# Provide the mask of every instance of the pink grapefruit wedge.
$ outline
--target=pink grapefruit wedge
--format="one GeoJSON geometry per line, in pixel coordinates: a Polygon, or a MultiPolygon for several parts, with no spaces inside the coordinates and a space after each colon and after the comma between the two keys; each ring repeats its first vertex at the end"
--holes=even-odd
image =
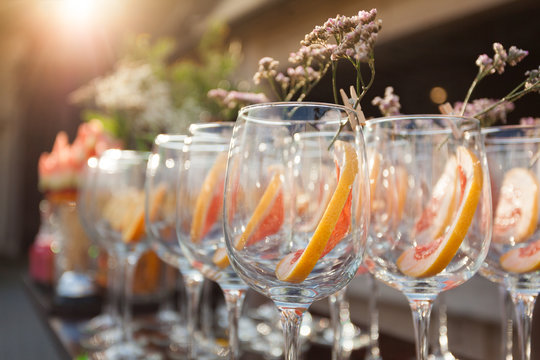
{"type": "Polygon", "coordinates": [[[525,273],[540,270],[540,239],[539,239],[524,247],[512,249],[500,257],[500,263],[503,269],[510,272],[517,273],[525,273]]]}
{"type": "Polygon", "coordinates": [[[418,243],[426,243],[441,236],[451,221],[456,204],[456,199],[458,174],[457,162],[455,157],[451,157],[446,164],[443,173],[435,185],[432,192],[432,196],[427,205],[414,225],[413,235],[418,243]]]}
{"type": "Polygon", "coordinates": [[[292,283],[299,283],[305,280],[311,272],[320,258],[327,254],[345,236],[349,229],[350,225],[350,212],[352,195],[351,190],[354,182],[358,173],[358,161],[356,151],[352,144],[347,143],[340,141],[336,141],[334,147],[337,154],[343,155],[342,167],[337,186],[321,219],[313,235],[306,248],[291,253],[284,257],[278,264],[276,268],[276,275],[279,280],[292,283]]]}
{"type": "Polygon", "coordinates": [[[221,213],[223,198],[224,179],[227,162],[227,153],[220,153],[217,157],[212,167],[207,174],[206,178],[204,179],[202,187],[196,200],[190,234],[190,238],[192,242],[197,243],[207,234],[219,217],[221,213]]]}
{"type": "Polygon", "coordinates": [[[529,238],[536,230],[538,218],[538,200],[540,185],[534,174],[530,170],[523,168],[513,168],[506,173],[501,186],[499,198],[495,213],[493,228],[493,241],[499,243],[519,243],[529,238]]]}
{"type": "MultiPolygon", "coordinates": [[[[266,237],[274,234],[278,232],[283,224],[284,220],[284,210],[282,184],[282,170],[276,169],[266,189],[258,203],[252,216],[248,222],[243,233],[235,242],[235,249],[240,250],[247,246],[250,246],[260,241],[266,237]]],[[[216,250],[213,257],[213,261],[219,268],[224,268],[229,265],[229,261],[225,247],[216,250]]]]}
{"type": "Polygon", "coordinates": [[[403,252],[397,260],[397,265],[401,272],[408,276],[419,278],[433,276],[444,270],[448,265],[457,252],[467,233],[473,219],[481,195],[483,180],[483,174],[480,162],[474,153],[464,147],[458,147],[457,152],[457,166],[461,192],[459,206],[448,231],[444,234],[426,243],[411,247],[403,252]]]}

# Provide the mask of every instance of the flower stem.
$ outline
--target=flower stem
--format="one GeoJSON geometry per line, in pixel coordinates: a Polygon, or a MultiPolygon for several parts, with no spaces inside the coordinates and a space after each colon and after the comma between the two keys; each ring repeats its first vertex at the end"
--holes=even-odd
{"type": "Polygon", "coordinates": [[[469,101],[473,91],[480,80],[485,76],[485,72],[482,72],[480,69],[468,90],[462,106],[462,110],[459,116],[463,116],[465,112],[466,106],[467,105],[469,101]]]}
{"type": "Polygon", "coordinates": [[[334,103],[337,104],[339,103],[338,97],[337,82],[337,66],[336,62],[332,61],[331,63],[332,71],[332,83],[333,91],[334,103]]]}
{"type": "MultiPolygon", "coordinates": [[[[504,97],[499,100],[490,106],[477,113],[472,116],[474,117],[478,117],[483,115],[505,102],[513,102],[519,99],[531,91],[534,87],[529,88],[527,89],[523,89],[519,91],[518,90],[525,85],[525,81],[521,83],[504,97]]],[[[463,107],[462,114],[463,114],[464,109],[463,107]]]]}

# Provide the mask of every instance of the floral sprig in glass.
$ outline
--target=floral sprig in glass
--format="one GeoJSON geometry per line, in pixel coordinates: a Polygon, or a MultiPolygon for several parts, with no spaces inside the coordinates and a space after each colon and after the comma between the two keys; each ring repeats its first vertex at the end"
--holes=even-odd
{"type": "Polygon", "coordinates": [[[478,67],[478,72],[467,92],[465,99],[462,103],[456,103],[452,112],[462,115],[466,115],[478,118],[482,121],[484,126],[490,125],[498,119],[505,120],[507,112],[514,108],[509,104],[532,92],[540,92],[540,68],[531,70],[525,73],[525,79],[513,89],[505,96],[498,100],[484,99],[479,99],[469,105],[472,94],[479,82],[487,76],[495,73],[500,74],[504,73],[506,65],[515,66],[527,56],[528,52],[512,45],[507,51],[501,44],[497,42],[493,44],[494,54],[492,58],[485,54],[480,55],[475,62],[478,67]]]}
{"type": "Polygon", "coordinates": [[[329,19],[321,26],[316,26],[313,31],[306,35],[298,51],[291,53],[288,60],[290,64],[285,73],[279,71],[279,62],[271,57],[264,57],[259,62],[259,68],[253,78],[255,84],[261,84],[263,80],[267,81],[275,97],[283,101],[302,101],[319,82],[324,75],[331,68],[334,102],[339,103],[337,84],[337,67],[339,60],[344,59],[350,62],[356,70],[356,77],[355,90],[358,95],[353,107],[358,108],[360,102],[373,83],[375,75],[375,67],[374,48],[377,37],[382,25],[381,20],[376,19],[377,13],[376,8],[369,11],[360,11],[357,16],[348,17],[341,15],[329,19]],[[361,70],[361,64],[366,64],[369,69],[369,77],[365,80],[361,70]]]}

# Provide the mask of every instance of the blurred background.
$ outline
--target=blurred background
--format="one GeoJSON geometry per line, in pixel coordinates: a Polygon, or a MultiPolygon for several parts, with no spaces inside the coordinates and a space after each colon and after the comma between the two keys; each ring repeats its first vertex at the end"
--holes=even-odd
{"type": "MultiPolygon", "coordinates": [[[[477,70],[474,62],[480,53],[492,54],[492,42],[499,41],[506,47],[513,45],[529,51],[529,56],[517,68],[509,68],[503,75],[490,77],[477,89],[476,97],[501,97],[522,80],[524,71],[537,67],[540,57],[540,3],[536,0],[384,0],[244,0],[5,0],[0,3],[0,233],[0,258],[25,258],[39,227],[39,202],[43,196],[38,189],[37,165],[40,153],[51,150],[56,134],[63,129],[72,141],[84,116],[82,102],[73,102],[74,92],[92,81],[113,71],[123,57],[134,54],[133,46],[148,53],[138,54],[147,58],[155,56],[167,66],[180,62],[212,66],[212,60],[201,54],[201,38],[218,22],[223,24],[218,33],[218,47],[231,56],[234,65],[226,69],[227,79],[214,79],[216,86],[233,84],[238,89],[249,89],[259,58],[270,55],[286,65],[288,54],[298,48],[300,40],[316,25],[337,14],[350,15],[376,7],[384,25],[376,46],[376,80],[363,105],[367,116],[379,115],[371,103],[372,97],[384,95],[385,86],[392,86],[401,99],[403,113],[434,113],[441,102],[462,100],[477,70]],[[161,48],[151,47],[164,37],[170,40],[161,48]],[[434,87],[438,96],[432,97],[434,87]]],[[[517,123],[522,116],[539,117],[538,96],[531,96],[518,102],[508,121],[517,123]]],[[[179,123],[197,122],[208,118],[208,111],[199,105],[190,112],[177,113],[179,123]]],[[[311,100],[332,101],[330,81],[325,78],[310,96],[311,100]]],[[[353,72],[343,67],[339,74],[340,84],[347,85],[353,72]]],[[[175,95],[184,101],[189,95],[189,87],[175,95]]]]}

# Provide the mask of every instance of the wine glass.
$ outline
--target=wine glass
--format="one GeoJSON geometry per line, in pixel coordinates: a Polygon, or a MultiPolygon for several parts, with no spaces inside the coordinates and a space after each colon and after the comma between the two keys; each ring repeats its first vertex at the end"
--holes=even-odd
{"type": "Polygon", "coordinates": [[[117,261],[113,255],[112,247],[110,242],[99,236],[95,227],[95,220],[90,207],[92,203],[93,189],[97,168],[98,160],[96,157],[92,157],[87,160],[86,165],[82,173],[77,202],[78,211],[82,226],[90,239],[107,252],[107,288],[105,294],[105,302],[102,313],[96,317],[92,318],[84,327],[84,331],[89,333],[89,337],[85,337],[81,341],[82,346],[90,350],[103,349],[120,340],[121,336],[119,325],[119,316],[116,305],[119,286],[121,281],[118,277],[117,261]]]}
{"type": "Polygon", "coordinates": [[[217,249],[224,252],[225,244],[222,223],[223,188],[227,161],[227,152],[230,140],[230,125],[224,125],[215,124],[210,133],[194,131],[192,136],[186,140],[184,164],[181,168],[178,188],[177,217],[177,232],[182,250],[194,268],[198,270],[207,278],[217,283],[223,291],[227,307],[229,324],[229,357],[233,359],[239,359],[238,322],[246,292],[248,287],[237,275],[230,266],[221,266],[213,257],[217,249]]]}
{"type": "Polygon", "coordinates": [[[504,126],[484,130],[486,148],[493,186],[493,237],[488,256],[482,270],[483,275],[496,283],[503,284],[510,294],[515,307],[517,327],[522,359],[531,359],[531,328],[534,305],[540,288],[540,246],[538,220],[540,188],[539,178],[540,166],[538,159],[540,155],[540,126],[504,126]]]}
{"type": "Polygon", "coordinates": [[[417,359],[424,360],[428,358],[428,339],[429,317],[433,302],[439,293],[456,287],[468,280],[477,272],[487,254],[491,235],[491,192],[485,152],[478,120],[462,117],[438,115],[419,115],[382,118],[369,120],[365,126],[366,146],[387,163],[379,173],[373,184],[376,193],[384,189],[392,198],[381,204],[373,203],[372,208],[392,206],[381,226],[371,226],[366,255],[370,271],[376,278],[401,291],[407,297],[412,311],[415,332],[417,359]],[[386,186],[392,177],[398,186],[386,186]]]}
{"type": "MultiPolygon", "coordinates": [[[[183,164],[184,156],[183,148],[186,135],[171,135],[161,134],[156,137],[147,167],[146,182],[145,221],[152,244],[159,256],[167,263],[180,270],[186,290],[186,319],[188,356],[194,360],[197,356],[197,348],[194,340],[197,328],[197,322],[199,310],[199,301],[203,280],[202,274],[193,268],[181,251],[176,232],[176,189],[178,185],[180,168],[183,164]]],[[[186,336],[182,331],[175,331],[172,336],[176,342],[186,336]]]]}
{"type": "Polygon", "coordinates": [[[120,150],[106,150],[99,159],[94,182],[90,207],[96,222],[96,229],[99,236],[109,241],[119,263],[123,276],[123,284],[121,320],[122,337],[120,342],[113,345],[105,350],[103,354],[106,359],[147,359],[152,354],[134,340],[130,306],[135,269],[138,260],[142,253],[148,249],[148,243],[145,228],[144,215],[145,211],[144,204],[145,195],[144,190],[148,153],[120,150]]]}
{"type": "Polygon", "coordinates": [[[355,275],[362,259],[369,215],[369,194],[363,138],[359,127],[352,131],[342,131],[350,117],[352,123],[359,119],[354,111],[336,105],[316,103],[269,103],[249,106],[240,110],[233,133],[228,159],[223,212],[227,255],[216,252],[213,257],[225,265],[230,263],[240,277],[252,288],[273,300],[280,312],[285,340],[285,359],[289,360],[298,358],[298,332],[304,313],[314,301],[327,297],[345,287],[355,275]],[[337,184],[333,190],[332,182],[337,184]]]}

